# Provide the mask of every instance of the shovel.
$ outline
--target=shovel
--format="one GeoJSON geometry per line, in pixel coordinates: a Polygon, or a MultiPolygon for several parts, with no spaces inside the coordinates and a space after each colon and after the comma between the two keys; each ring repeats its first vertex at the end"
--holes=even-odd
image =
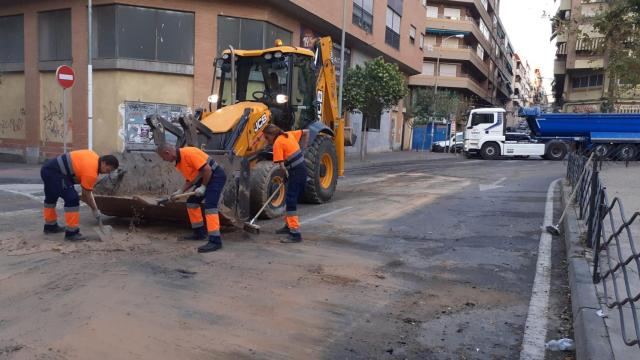
{"type": "Polygon", "coordinates": [[[105,241],[113,239],[112,238],[112,232],[113,230],[112,226],[108,225],[103,225],[101,217],[98,221],[98,227],[94,227],[94,229],[98,235],[101,241],[105,241]]]}
{"type": "Polygon", "coordinates": [[[272,201],[276,194],[278,194],[283,186],[284,186],[284,183],[281,183],[277,189],[272,194],[267,200],[262,207],[257,213],[249,222],[245,222],[244,225],[244,230],[251,233],[259,234],[260,230],[260,226],[254,223],[259,216],[264,210],[268,204],[272,201]]]}
{"type": "Polygon", "coordinates": [[[177,195],[172,198],[168,197],[162,198],[158,200],[151,200],[147,198],[141,196],[135,195],[131,198],[143,204],[149,206],[161,206],[165,205],[170,202],[174,202],[181,199],[191,197],[189,196],[195,195],[195,191],[189,192],[177,195]]]}

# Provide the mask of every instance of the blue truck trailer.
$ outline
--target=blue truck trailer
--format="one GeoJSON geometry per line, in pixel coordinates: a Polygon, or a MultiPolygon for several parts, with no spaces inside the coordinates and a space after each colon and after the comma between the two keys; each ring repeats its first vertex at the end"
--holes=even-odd
{"type": "Polygon", "coordinates": [[[525,119],[530,129],[529,135],[506,133],[505,110],[497,108],[475,109],[471,111],[465,132],[464,153],[470,156],[479,155],[485,159],[494,159],[501,156],[540,156],[549,160],[563,160],[570,148],[589,152],[594,151],[599,155],[605,157],[613,157],[619,160],[636,160],[640,154],[640,114],[562,113],[543,113],[538,107],[520,109],[519,116],[525,119]]]}

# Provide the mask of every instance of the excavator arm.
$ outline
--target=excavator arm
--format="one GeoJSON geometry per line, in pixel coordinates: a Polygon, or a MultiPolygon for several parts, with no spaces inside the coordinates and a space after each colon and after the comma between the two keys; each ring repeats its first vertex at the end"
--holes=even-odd
{"type": "Polygon", "coordinates": [[[324,124],[333,130],[335,134],[334,142],[338,159],[338,176],[344,176],[345,151],[345,143],[344,139],[345,125],[344,119],[338,112],[338,107],[336,77],[336,72],[335,67],[331,58],[332,45],[332,41],[330,37],[322,37],[317,40],[315,46],[316,66],[318,73],[316,87],[316,99],[318,119],[324,124]]]}

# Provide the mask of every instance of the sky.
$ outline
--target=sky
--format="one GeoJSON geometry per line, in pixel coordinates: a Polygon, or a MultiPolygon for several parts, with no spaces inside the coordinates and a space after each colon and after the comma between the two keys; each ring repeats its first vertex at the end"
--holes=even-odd
{"type": "Polygon", "coordinates": [[[544,83],[547,93],[551,92],[551,83],[553,76],[553,69],[555,54],[555,41],[550,43],[551,27],[548,16],[543,18],[543,14],[555,14],[559,4],[551,0],[502,0],[499,14],[515,52],[528,61],[532,72],[538,67],[540,68],[544,79],[544,83]]]}

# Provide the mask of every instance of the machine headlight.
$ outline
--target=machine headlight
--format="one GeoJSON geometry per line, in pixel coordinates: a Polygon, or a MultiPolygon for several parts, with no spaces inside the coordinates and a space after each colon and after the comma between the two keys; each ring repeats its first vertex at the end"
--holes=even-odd
{"type": "Polygon", "coordinates": [[[279,94],[277,95],[276,96],[276,102],[279,104],[283,104],[287,102],[288,101],[288,97],[287,95],[279,94]]]}
{"type": "Polygon", "coordinates": [[[223,54],[222,58],[225,60],[229,59],[230,57],[231,56],[227,53],[223,54]]]}
{"type": "Polygon", "coordinates": [[[264,55],[264,59],[267,60],[271,60],[273,56],[273,54],[271,53],[267,53],[264,55]]]}
{"type": "Polygon", "coordinates": [[[283,55],[283,53],[279,51],[274,53],[274,57],[277,59],[281,58],[283,55]]]}
{"type": "Polygon", "coordinates": [[[217,94],[213,94],[208,97],[208,101],[211,103],[217,103],[219,98],[217,94]]]}

